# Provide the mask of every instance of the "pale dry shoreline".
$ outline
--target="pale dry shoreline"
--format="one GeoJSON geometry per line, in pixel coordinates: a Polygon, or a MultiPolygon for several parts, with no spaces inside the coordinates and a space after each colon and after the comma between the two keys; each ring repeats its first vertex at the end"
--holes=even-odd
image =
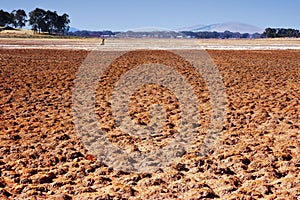
{"type": "Polygon", "coordinates": [[[109,51],[118,50],[154,49],[171,50],[201,50],[205,49],[220,50],[292,50],[300,50],[300,38],[287,38],[265,39],[151,39],[147,38],[143,39],[125,39],[109,38],[105,40],[105,45],[100,45],[100,39],[96,38],[61,39],[51,38],[0,38],[0,49],[46,49],[91,50],[109,51]]]}

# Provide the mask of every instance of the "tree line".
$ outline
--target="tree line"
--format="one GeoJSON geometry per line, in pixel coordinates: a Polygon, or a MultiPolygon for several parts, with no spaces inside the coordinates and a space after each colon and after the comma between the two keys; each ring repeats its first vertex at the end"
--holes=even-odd
{"type": "Polygon", "coordinates": [[[70,22],[69,15],[65,13],[61,15],[58,15],[56,11],[52,11],[48,10],[46,11],[40,8],[37,8],[30,12],[29,11],[29,15],[22,9],[14,10],[10,13],[6,11],[2,10],[0,10],[0,26],[8,26],[12,25],[16,28],[21,28],[25,26],[27,22],[30,25],[32,30],[36,33],[47,32],[50,34],[66,34],[69,30],[69,24],[70,22]]]}
{"type": "Polygon", "coordinates": [[[300,35],[299,30],[290,28],[266,28],[263,34],[263,35],[268,38],[272,38],[289,37],[299,37],[300,35]]]}
{"type": "Polygon", "coordinates": [[[243,38],[261,38],[262,35],[258,33],[251,34],[247,33],[243,33],[227,31],[222,32],[210,31],[201,31],[197,32],[189,31],[182,31],[181,33],[185,35],[185,37],[191,38],[210,39],[216,38],[219,39],[224,39],[243,38]]]}
{"type": "Polygon", "coordinates": [[[0,26],[5,26],[12,25],[16,28],[19,27],[21,28],[25,26],[27,15],[25,11],[21,9],[17,9],[19,10],[14,10],[10,13],[3,10],[0,10],[0,26]]]}
{"type": "Polygon", "coordinates": [[[272,38],[289,37],[291,38],[300,37],[300,35],[299,30],[290,28],[266,28],[263,34],[257,33],[252,34],[246,33],[232,32],[228,31],[220,32],[208,32],[210,31],[199,32],[183,31],[182,33],[189,37],[194,38],[217,38],[221,39],[236,38],[272,38]]]}

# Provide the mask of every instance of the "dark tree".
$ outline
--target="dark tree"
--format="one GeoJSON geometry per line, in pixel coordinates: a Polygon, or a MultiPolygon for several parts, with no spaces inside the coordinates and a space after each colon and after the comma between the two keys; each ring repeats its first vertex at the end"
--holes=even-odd
{"type": "Polygon", "coordinates": [[[53,34],[54,30],[55,32],[57,22],[58,20],[58,15],[55,10],[53,13],[52,11],[48,10],[46,13],[45,18],[46,26],[48,30],[49,35],[50,34],[53,34]]]}
{"type": "Polygon", "coordinates": [[[65,34],[69,29],[69,25],[70,21],[69,16],[65,12],[62,16],[58,15],[56,11],[49,11],[51,10],[46,11],[42,9],[38,8],[36,8],[36,9],[30,12],[29,15],[30,17],[29,22],[32,27],[33,30],[40,33],[41,31],[43,32],[47,32],[50,34],[56,33],[57,34],[65,34]]]}
{"type": "Polygon", "coordinates": [[[299,31],[299,30],[294,29],[290,28],[286,29],[287,28],[266,28],[264,33],[263,34],[264,36],[268,38],[283,37],[298,37],[300,36],[299,31]]]}
{"type": "Polygon", "coordinates": [[[299,30],[289,28],[288,30],[287,28],[287,36],[285,37],[299,37],[300,35],[300,34],[299,30]]]}
{"type": "Polygon", "coordinates": [[[29,13],[30,20],[29,18],[29,23],[32,27],[32,31],[33,30],[40,33],[41,31],[45,31],[46,27],[46,24],[44,19],[46,12],[45,10],[38,8],[35,9],[29,13]]]}
{"type": "Polygon", "coordinates": [[[287,29],[281,28],[280,28],[276,30],[276,37],[286,37],[287,35],[287,29]]]}
{"type": "Polygon", "coordinates": [[[68,25],[70,22],[69,15],[65,13],[63,15],[59,16],[58,17],[56,23],[55,22],[56,33],[60,34],[64,34],[68,32],[69,28],[69,25],[68,25]]]}
{"type": "Polygon", "coordinates": [[[0,10],[0,26],[6,26],[12,24],[13,24],[13,18],[12,14],[9,13],[3,10],[0,10]]]}
{"type": "Polygon", "coordinates": [[[26,25],[27,19],[27,15],[25,11],[21,9],[17,9],[19,10],[13,10],[11,14],[13,17],[13,24],[15,28],[19,27],[20,28],[24,27],[26,25]]]}
{"type": "Polygon", "coordinates": [[[264,33],[262,34],[268,38],[275,38],[277,35],[277,30],[273,28],[266,28],[264,33]]]}
{"type": "Polygon", "coordinates": [[[241,38],[249,38],[250,36],[250,34],[248,33],[243,33],[241,36],[241,38]]]}

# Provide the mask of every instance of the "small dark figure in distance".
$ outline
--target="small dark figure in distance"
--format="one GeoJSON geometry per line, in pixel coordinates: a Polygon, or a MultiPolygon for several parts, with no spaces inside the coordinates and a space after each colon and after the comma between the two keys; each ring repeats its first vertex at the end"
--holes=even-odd
{"type": "Polygon", "coordinates": [[[101,42],[100,45],[104,45],[105,38],[101,38],[101,42]]]}

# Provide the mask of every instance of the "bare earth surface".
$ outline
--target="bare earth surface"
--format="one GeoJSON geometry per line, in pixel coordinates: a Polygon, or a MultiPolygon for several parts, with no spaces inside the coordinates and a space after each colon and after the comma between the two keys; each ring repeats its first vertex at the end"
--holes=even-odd
{"type": "MultiPolygon", "coordinates": [[[[224,127],[217,144],[208,156],[197,156],[197,152],[187,152],[179,162],[173,163],[168,167],[159,169],[154,173],[136,173],[116,170],[100,162],[86,150],[75,129],[72,108],[72,92],[77,71],[89,52],[85,50],[41,49],[21,49],[1,48],[0,54],[0,199],[7,199],[176,199],[212,199],[300,199],[300,50],[207,50],[219,69],[226,89],[227,105],[224,127]]],[[[112,119],[109,100],[113,84],[132,62],[137,62],[132,51],[132,59],[121,59],[107,71],[99,83],[96,99],[96,111],[101,127],[106,133],[111,142],[130,151],[148,151],[151,146],[158,147],[165,145],[176,130],[180,112],[176,98],[168,90],[152,85],[141,88],[134,94],[130,105],[132,118],[139,124],[149,123],[146,105],[159,102],[165,105],[167,109],[168,124],[162,133],[150,141],[144,141],[138,138],[133,138],[117,130],[112,119]],[[117,64],[124,67],[118,72],[117,64]]],[[[175,58],[165,62],[173,67],[182,66],[181,72],[196,87],[196,93],[199,100],[199,111],[201,115],[199,138],[193,142],[200,147],[202,143],[210,117],[210,98],[204,82],[193,70],[189,70],[183,60],[175,58]]],[[[157,54],[164,55],[166,51],[145,51],[145,57],[154,63],[157,54]]],[[[0,44],[13,44],[6,41],[0,44]]]]}

